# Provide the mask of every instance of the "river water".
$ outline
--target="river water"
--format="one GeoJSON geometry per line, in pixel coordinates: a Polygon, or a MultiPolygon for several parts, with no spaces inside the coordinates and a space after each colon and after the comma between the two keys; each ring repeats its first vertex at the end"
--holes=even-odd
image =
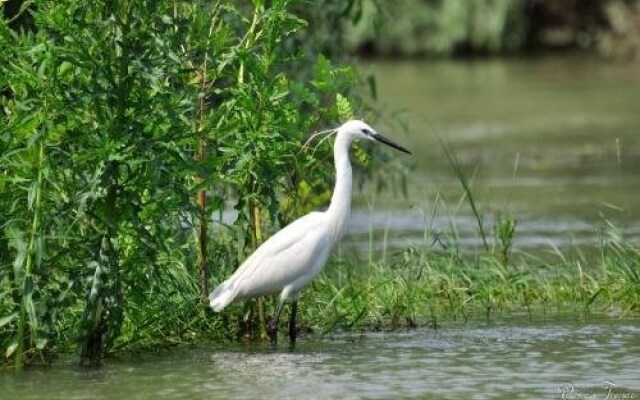
{"type": "Polygon", "coordinates": [[[377,126],[414,151],[411,159],[398,152],[392,154],[410,163],[409,194],[406,198],[393,191],[376,194],[371,185],[358,192],[350,227],[352,245],[366,250],[369,246],[369,233],[373,230],[379,247],[383,235],[387,246],[396,247],[424,243],[425,233],[452,234],[463,247],[479,246],[480,237],[468,204],[462,200],[462,189],[446,159],[440,141],[445,142],[454,150],[469,179],[487,230],[491,231],[499,214],[511,215],[518,220],[514,244],[517,250],[529,252],[559,247],[592,246],[598,243],[605,229],[613,224],[620,235],[637,242],[640,237],[640,65],[611,63],[576,56],[500,60],[371,62],[364,65],[377,79],[378,106],[386,113],[377,126]]]}
{"type": "Polygon", "coordinates": [[[464,326],[446,323],[438,329],[424,329],[392,334],[370,333],[365,335],[343,334],[303,338],[293,350],[285,344],[273,349],[267,344],[241,344],[173,350],[139,356],[124,360],[109,360],[103,368],[83,369],[67,366],[31,369],[22,374],[0,373],[1,399],[42,400],[203,399],[533,399],[612,399],[610,391],[616,395],[640,396],[640,321],[596,318],[563,321],[537,321],[473,322],[464,326]]]}

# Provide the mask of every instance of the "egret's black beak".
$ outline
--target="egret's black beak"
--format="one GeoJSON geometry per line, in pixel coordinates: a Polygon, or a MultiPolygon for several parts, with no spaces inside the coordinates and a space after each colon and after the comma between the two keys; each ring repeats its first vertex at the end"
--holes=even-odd
{"type": "Polygon", "coordinates": [[[404,152],[408,154],[412,154],[411,152],[402,146],[394,142],[390,139],[378,133],[371,135],[372,138],[381,143],[385,144],[398,150],[404,152]]]}

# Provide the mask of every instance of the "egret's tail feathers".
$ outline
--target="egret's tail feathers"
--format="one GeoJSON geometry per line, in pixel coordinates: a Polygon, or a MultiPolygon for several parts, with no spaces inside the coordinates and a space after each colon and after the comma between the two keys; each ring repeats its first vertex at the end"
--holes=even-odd
{"type": "Polygon", "coordinates": [[[214,289],[209,296],[210,303],[210,307],[216,312],[220,312],[235,299],[236,295],[236,290],[235,292],[233,282],[225,281],[214,289]]]}

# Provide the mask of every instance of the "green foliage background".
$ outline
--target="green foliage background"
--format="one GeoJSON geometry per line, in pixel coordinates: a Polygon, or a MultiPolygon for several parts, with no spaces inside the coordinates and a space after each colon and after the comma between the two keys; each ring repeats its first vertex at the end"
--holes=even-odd
{"type": "Polygon", "coordinates": [[[364,23],[345,27],[345,48],[365,55],[414,57],[419,56],[438,57],[483,56],[501,54],[529,54],[552,50],[584,51],[614,60],[637,60],[640,31],[640,0],[466,0],[462,1],[418,0],[392,1],[372,0],[354,2],[354,15],[360,15],[364,23]]]}

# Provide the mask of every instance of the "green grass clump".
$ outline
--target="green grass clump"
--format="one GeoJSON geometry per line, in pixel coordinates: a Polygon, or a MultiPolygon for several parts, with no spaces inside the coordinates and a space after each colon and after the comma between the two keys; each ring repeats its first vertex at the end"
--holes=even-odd
{"type": "Polygon", "coordinates": [[[583,258],[571,259],[560,254],[549,262],[530,255],[520,255],[517,260],[505,264],[501,251],[473,257],[422,248],[411,247],[397,252],[386,261],[367,263],[348,261],[335,262],[306,292],[302,304],[302,313],[309,322],[325,331],[337,328],[345,329],[386,330],[436,324],[438,320],[490,317],[494,314],[526,311],[529,315],[563,313],[568,310],[576,312],[612,312],[623,317],[640,311],[640,254],[637,248],[628,243],[617,240],[602,245],[600,259],[589,264],[583,258]]]}

